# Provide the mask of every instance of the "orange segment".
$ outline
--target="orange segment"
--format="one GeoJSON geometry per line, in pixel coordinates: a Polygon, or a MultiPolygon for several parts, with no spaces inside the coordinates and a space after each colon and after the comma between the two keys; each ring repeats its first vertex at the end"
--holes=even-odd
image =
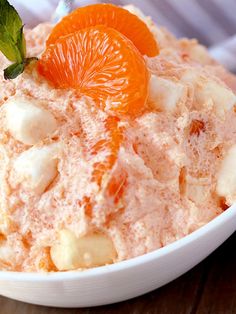
{"type": "Polygon", "coordinates": [[[140,53],[128,39],[114,29],[103,26],[98,26],[87,28],[58,39],[55,44],[48,46],[42,56],[38,63],[38,72],[58,88],[73,88],[77,90],[78,95],[86,95],[91,97],[102,109],[132,116],[140,113],[143,109],[147,98],[148,90],[149,73],[144,60],[140,53]]]}
{"type": "Polygon", "coordinates": [[[105,185],[101,185],[107,180],[103,180],[104,176],[108,171],[112,169],[117,159],[120,147],[123,140],[123,127],[120,126],[120,118],[113,116],[109,116],[101,117],[101,111],[100,111],[90,103],[89,102],[84,104],[80,114],[80,121],[81,131],[80,136],[83,147],[87,156],[88,163],[93,167],[90,178],[91,182],[96,182],[99,188],[103,189],[105,185]]]}
{"type": "Polygon", "coordinates": [[[47,45],[53,44],[60,37],[77,31],[86,28],[93,26],[102,25],[115,29],[124,35],[133,42],[141,54],[151,57],[158,55],[159,49],[156,41],[153,35],[148,28],[146,24],[135,15],[120,7],[110,4],[96,4],[77,9],[60,21],[53,29],[47,41],[47,45]]]}
{"type": "MultiPolygon", "coordinates": [[[[92,172],[89,181],[97,184],[99,193],[101,193],[109,198],[110,204],[117,204],[123,193],[124,177],[122,177],[122,182],[118,182],[116,177],[111,173],[112,169],[116,162],[118,157],[120,146],[123,140],[123,130],[119,125],[120,120],[116,117],[112,116],[108,116],[103,120],[97,120],[95,115],[93,130],[91,130],[90,122],[85,115],[81,117],[81,125],[82,129],[81,138],[87,153],[88,161],[92,166],[92,172]]],[[[79,205],[84,207],[85,212],[87,216],[91,217],[93,209],[96,204],[97,193],[96,195],[85,195],[79,203],[79,205]]]]}
{"type": "Polygon", "coordinates": [[[110,115],[106,120],[104,124],[105,129],[105,133],[100,140],[96,142],[91,149],[91,154],[97,154],[103,152],[103,160],[98,162],[94,164],[94,170],[92,176],[92,181],[94,181],[101,187],[104,176],[108,170],[111,170],[117,159],[118,154],[121,142],[122,142],[123,136],[122,132],[118,125],[119,119],[110,115]]]}

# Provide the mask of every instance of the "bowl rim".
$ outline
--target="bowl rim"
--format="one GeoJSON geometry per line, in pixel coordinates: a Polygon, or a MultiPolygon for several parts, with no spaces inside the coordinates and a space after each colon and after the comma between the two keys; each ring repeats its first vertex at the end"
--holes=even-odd
{"type": "MultiPolygon", "coordinates": [[[[63,280],[77,280],[85,278],[103,276],[106,274],[111,273],[119,272],[125,269],[127,270],[136,266],[136,267],[167,255],[172,252],[176,251],[180,248],[186,246],[190,244],[199,238],[203,237],[206,234],[214,230],[227,221],[233,218],[236,214],[236,203],[229,207],[229,208],[206,224],[202,226],[188,235],[165,246],[148,253],[126,260],[122,261],[112,264],[88,269],[79,271],[78,270],[61,272],[51,272],[47,273],[41,272],[24,272],[4,271],[0,271],[0,281],[5,280],[23,281],[30,282],[57,282],[63,280]]],[[[235,232],[236,230],[236,218],[235,220],[235,232]]]]}

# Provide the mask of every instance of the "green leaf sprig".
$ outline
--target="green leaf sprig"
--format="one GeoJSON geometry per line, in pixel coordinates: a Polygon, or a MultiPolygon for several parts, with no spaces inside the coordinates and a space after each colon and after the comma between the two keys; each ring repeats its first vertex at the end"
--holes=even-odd
{"type": "Polygon", "coordinates": [[[13,6],[9,4],[8,0],[0,0],[0,50],[5,56],[8,60],[14,62],[4,70],[4,79],[13,79],[22,73],[27,65],[33,61],[37,60],[37,58],[26,58],[26,43],[23,31],[24,26],[21,19],[19,15],[13,6]]]}

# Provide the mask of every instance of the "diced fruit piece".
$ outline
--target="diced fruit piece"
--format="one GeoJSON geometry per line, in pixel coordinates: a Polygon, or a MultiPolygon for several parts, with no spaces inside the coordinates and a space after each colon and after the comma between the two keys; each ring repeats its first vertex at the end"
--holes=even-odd
{"type": "Polygon", "coordinates": [[[198,135],[202,134],[200,133],[205,131],[205,123],[202,121],[197,119],[193,119],[191,122],[189,130],[190,135],[191,135],[200,136],[198,135]]]}
{"type": "Polygon", "coordinates": [[[143,109],[147,98],[149,75],[145,62],[143,58],[133,44],[116,30],[102,26],[98,26],[82,30],[59,39],[54,45],[50,45],[43,54],[38,63],[38,72],[58,88],[72,88],[76,89],[79,95],[86,95],[91,97],[101,108],[122,114],[127,114],[134,115],[140,113],[143,109]]]}
{"type": "Polygon", "coordinates": [[[60,148],[59,144],[52,144],[52,145],[40,147],[33,147],[26,151],[20,154],[14,162],[13,168],[16,174],[16,183],[21,183],[24,188],[33,191],[37,194],[42,194],[56,176],[58,173],[57,167],[58,159],[60,148]]]}
{"type": "Polygon", "coordinates": [[[57,271],[57,269],[54,264],[51,258],[51,256],[50,252],[51,248],[49,247],[43,247],[41,251],[41,256],[39,260],[37,260],[36,266],[40,271],[47,272],[57,271]]]}
{"type": "Polygon", "coordinates": [[[48,111],[44,109],[39,107],[36,101],[16,97],[7,101],[4,105],[6,117],[6,126],[9,131],[14,138],[19,141],[27,145],[33,145],[44,139],[55,131],[57,127],[57,123],[55,119],[52,114],[48,111]]]}
{"type": "Polygon", "coordinates": [[[150,31],[145,23],[135,15],[123,8],[112,4],[96,4],[78,8],[64,18],[54,27],[47,41],[47,45],[53,44],[58,38],[75,32],[79,30],[93,26],[102,25],[115,29],[131,40],[140,52],[142,54],[151,57],[158,55],[159,49],[156,41],[153,35],[150,31]]]}
{"type": "Polygon", "coordinates": [[[217,182],[216,191],[219,196],[224,197],[225,197],[227,201],[231,204],[236,201],[236,166],[235,168],[236,160],[236,145],[233,145],[229,150],[226,155],[222,162],[218,175],[217,182]]]}
{"type": "Polygon", "coordinates": [[[51,247],[51,257],[53,262],[58,270],[73,270],[79,268],[83,268],[99,266],[107,264],[114,262],[116,256],[116,252],[111,239],[104,235],[100,233],[95,233],[84,236],[80,238],[77,238],[74,233],[68,230],[61,230],[59,234],[59,242],[55,244],[51,247]]]}

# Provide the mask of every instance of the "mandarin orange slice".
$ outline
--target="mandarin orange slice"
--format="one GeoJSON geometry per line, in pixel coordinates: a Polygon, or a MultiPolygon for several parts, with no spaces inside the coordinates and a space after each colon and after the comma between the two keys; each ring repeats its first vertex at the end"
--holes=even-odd
{"type": "Polygon", "coordinates": [[[47,45],[54,43],[60,37],[91,26],[103,25],[115,29],[124,35],[133,42],[141,54],[151,57],[158,55],[159,51],[157,42],[145,23],[135,15],[123,8],[112,4],[96,4],[83,7],[77,9],[67,16],[62,19],[53,29],[47,41],[47,45]]]}
{"type": "Polygon", "coordinates": [[[91,148],[91,154],[97,154],[103,152],[103,160],[98,162],[94,164],[94,170],[92,176],[92,181],[94,181],[100,186],[102,185],[102,181],[106,172],[112,168],[115,163],[117,159],[118,154],[121,142],[122,142],[123,138],[122,130],[118,127],[119,119],[109,115],[105,122],[104,120],[105,133],[101,139],[94,144],[91,148]]]}
{"type": "Polygon", "coordinates": [[[148,91],[149,74],[144,60],[142,56],[130,40],[114,29],[103,26],[97,26],[84,29],[60,38],[53,44],[48,46],[38,62],[38,72],[53,84],[56,88],[75,88],[79,96],[85,95],[91,97],[101,109],[121,114],[133,116],[139,114],[143,109],[147,99],[148,91]]]}
{"type": "Polygon", "coordinates": [[[118,117],[110,115],[101,115],[101,111],[97,110],[95,106],[90,102],[85,102],[80,112],[80,124],[81,130],[80,134],[81,142],[84,148],[84,151],[87,156],[88,163],[93,167],[90,178],[91,182],[96,182],[99,188],[103,188],[102,184],[104,183],[103,181],[104,175],[107,171],[111,169],[115,163],[119,152],[120,146],[123,140],[123,134],[124,130],[122,126],[120,126],[120,120],[118,117]]]}
{"type": "MultiPolygon", "coordinates": [[[[123,140],[123,129],[119,125],[120,119],[114,116],[108,116],[102,121],[94,121],[94,125],[92,129],[86,115],[81,117],[81,123],[82,131],[80,136],[87,153],[89,163],[92,165],[92,172],[89,181],[92,183],[96,183],[98,187],[98,193],[108,196],[110,204],[116,204],[122,196],[124,189],[123,191],[124,182],[126,178],[125,174],[123,174],[121,179],[113,175],[111,171],[117,160],[119,152],[120,146],[123,140]],[[100,135],[96,135],[98,130],[100,135]]],[[[84,207],[84,210],[87,216],[91,217],[93,209],[97,202],[96,203],[97,194],[95,195],[85,195],[79,203],[79,205],[84,207]]],[[[96,119],[96,113],[94,117],[96,119]]]]}

